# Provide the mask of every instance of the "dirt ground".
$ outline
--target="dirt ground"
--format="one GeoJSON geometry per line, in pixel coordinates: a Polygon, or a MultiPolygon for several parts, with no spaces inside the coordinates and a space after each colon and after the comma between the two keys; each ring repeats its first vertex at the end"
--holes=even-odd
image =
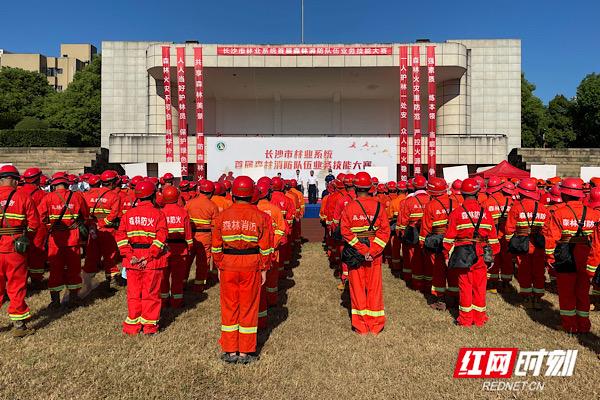
{"type": "Polygon", "coordinates": [[[260,335],[260,362],[248,366],[227,365],[219,360],[219,287],[214,285],[203,297],[190,298],[186,308],[178,313],[168,309],[163,313],[161,333],[152,337],[124,337],[119,330],[126,315],[125,291],[109,296],[94,295],[85,305],[73,311],[49,314],[42,310],[50,299],[47,291],[29,295],[36,335],[20,340],[11,339],[7,315],[0,319],[0,399],[369,399],[446,399],[497,398],[600,399],[600,312],[592,312],[593,334],[583,337],[568,335],[553,328],[559,323],[557,297],[552,294],[546,296],[546,311],[529,314],[518,307],[516,291],[504,296],[488,295],[489,323],[483,328],[461,328],[453,325],[450,313],[431,310],[421,295],[409,290],[385,268],[383,272],[387,322],[384,332],[379,337],[361,337],[351,332],[348,311],[344,308],[331,271],[319,243],[305,244],[293,277],[286,281],[281,306],[270,313],[270,330],[260,335]],[[524,378],[545,384],[542,392],[482,392],[482,379],[452,379],[459,347],[516,347],[523,350],[554,349],[579,349],[574,376],[570,378],[524,378]]]}

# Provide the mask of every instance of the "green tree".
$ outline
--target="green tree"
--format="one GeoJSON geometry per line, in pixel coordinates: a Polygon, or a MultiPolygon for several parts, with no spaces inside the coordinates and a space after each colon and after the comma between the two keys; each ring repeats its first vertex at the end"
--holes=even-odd
{"type": "Polygon", "coordinates": [[[0,70],[0,129],[12,128],[25,116],[33,116],[39,114],[46,96],[53,91],[45,76],[39,73],[27,71],[18,68],[2,67],[0,70]]]}
{"type": "Polygon", "coordinates": [[[26,116],[19,122],[15,125],[15,130],[40,130],[47,129],[48,125],[46,121],[42,121],[37,118],[29,116],[26,116]]]}
{"type": "Polygon", "coordinates": [[[98,146],[100,142],[101,96],[101,57],[98,56],[84,69],[76,74],[73,81],[64,92],[54,93],[48,97],[43,110],[42,115],[51,127],[70,131],[79,135],[82,145],[98,146]]]}
{"type": "Polygon", "coordinates": [[[575,103],[574,119],[573,123],[577,136],[577,145],[583,147],[600,147],[600,74],[593,73],[588,75],[582,80],[577,89],[575,103]]]}
{"type": "Polygon", "coordinates": [[[534,84],[526,80],[523,73],[521,79],[521,108],[522,130],[522,147],[542,147],[543,143],[543,138],[547,123],[546,118],[546,110],[542,101],[533,93],[536,87],[534,84]]]}
{"type": "Polygon", "coordinates": [[[573,126],[573,122],[574,102],[561,95],[557,95],[548,103],[547,114],[547,129],[545,135],[545,143],[547,147],[554,148],[565,148],[570,146],[575,143],[576,135],[573,126]]]}

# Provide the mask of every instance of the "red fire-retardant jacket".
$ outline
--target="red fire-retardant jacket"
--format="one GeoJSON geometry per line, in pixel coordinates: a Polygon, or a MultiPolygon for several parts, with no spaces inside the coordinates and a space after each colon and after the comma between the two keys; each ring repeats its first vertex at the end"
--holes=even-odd
{"type": "Polygon", "coordinates": [[[271,203],[275,204],[281,209],[283,217],[286,221],[288,230],[285,232],[288,236],[291,232],[291,228],[295,218],[296,212],[296,208],[294,203],[292,199],[287,196],[282,192],[278,191],[273,191],[271,197],[271,203]]]}
{"type": "Polygon", "coordinates": [[[77,227],[78,223],[85,223],[88,219],[89,215],[86,202],[80,192],[72,192],[71,198],[62,219],[58,222],[60,216],[71,191],[65,189],[57,188],[56,190],[47,194],[42,201],[39,208],[42,222],[49,224],[49,245],[61,248],[62,247],[78,246],[80,243],[80,235],[77,227]]]}
{"type": "MultiPolygon", "coordinates": [[[[19,233],[11,234],[4,234],[0,235],[0,253],[11,253],[15,252],[13,241],[21,235],[23,231],[27,231],[27,236],[33,239],[35,247],[41,247],[44,239],[43,234],[44,230],[39,229],[41,225],[38,211],[29,196],[17,190],[11,199],[6,211],[5,218],[1,223],[0,228],[4,229],[8,229],[12,228],[19,231],[19,233]]],[[[0,188],[0,218],[10,194],[15,189],[9,186],[4,186],[0,188]]]]}
{"type": "Polygon", "coordinates": [[[121,215],[121,198],[118,192],[115,190],[104,187],[102,187],[93,192],[91,190],[87,193],[91,193],[87,197],[90,210],[90,218],[95,219],[98,229],[104,231],[114,231],[115,226],[113,225],[121,215]]]}
{"type": "MultiPolygon", "coordinates": [[[[475,227],[480,216],[481,210],[484,213],[478,230],[479,236],[483,242],[487,241],[487,243],[491,246],[493,254],[497,254],[500,250],[500,246],[493,219],[490,214],[477,200],[471,199],[466,199],[461,206],[456,208],[450,213],[447,230],[443,240],[443,254],[447,260],[451,251],[456,246],[473,244],[472,240],[474,235],[475,227]]],[[[475,243],[477,257],[482,255],[485,244],[479,241],[475,243]]]]}
{"type": "Polygon", "coordinates": [[[385,212],[385,208],[380,203],[380,210],[374,225],[375,235],[369,237],[370,247],[359,241],[358,236],[364,235],[369,229],[369,221],[373,221],[379,200],[371,197],[361,197],[348,203],[341,213],[341,233],[345,242],[354,247],[360,254],[364,255],[368,253],[372,256],[376,257],[381,255],[390,237],[390,226],[385,212]],[[359,204],[360,203],[365,208],[366,216],[359,204]]]}
{"type": "Polygon", "coordinates": [[[157,208],[149,201],[140,201],[135,208],[130,209],[124,216],[118,229],[115,233],[115,237],[120,252],[124,259],[122,265],[126,268],[139,270],[146,269],[160,269],[166,267],[167,263],[167,259],[165,251],[165,245],[168,235],[168,231],[166,218],[163,212],[157,208]],[[134,256],[139,259],[145,257],[148,261],[144,267],[139,264],[131,264],[131,258],[134,256]]]}
{"type": "Polygon", "coordinates": [[[425,206],[429,201],[429,195],[423,192],[406,198],[402,204],[398,217],[397,224],[397,229],[402,232],[408,226],[416,226],[421,220],[425,206]]]}
{"type": "MultiPolygon", "coordinates": [[[[516,233],[519,236],[529,236],[528,231],[530,231],[529,227],[532,226],[532,230],[537,230],[541,233],[545,224],[547,223],[550,214],[546,208],[542,203],[531,199],[526,198],[521,200],[515,200],[512,205],[511,209],[508,214],[504,231],[506,240],[510,240],[516,233]],[[537,202],[538,208],[535,217],[533,213],[537,202]]],[[[530,240],[530,253],[532,255],[535,248],[530,240]]]]}
{"type": "Polygon", "coordinates": [[[600,263],[600,224],[596,224],[591,237],[591,247],[589,255],[587,261],[586,270],[590,278],[594,277],[598,266],[600,263]]]}
{"type": "Polygon", "coordinates": [[[272,228],[267,221],[266,215],[255,206],[250,204],[234,203],[231,207],[225,210],[215,218],[212,234],[212,252],[215,265],[221,270],[235,272],[247,272],[268,270],[270,266],[272,249],[271,244],[271,234],[272,228]],[[258,249],[258,254],[248,254],[244,255],[226,254],[229,249],[237,250],[258,249]]]}
{"type": "MultiPolygon", "coordinates": [[[[356,197],[353,191],[349,191],[345,189],[344,191],[339,191],[340,195],[337,199],[334,206],[333,211],[333,221],[331,226],[334,231],[340,223],[343,211],[348,204],[356,197]]],[[[385,207],[383,212],[385,215],[385,207]]]]}
{"type": "Polygon", "coordinates": [[[502,239],[505,234],[505,230],[507,219],[513,203],[513,200],[511,196],[507,196],[498,191],[490,195],[483,205],[491,215],[497,228],[498,239],[502,239]]]}
{"type": "Polygon", "coordinates": [[[182,207],[176,204],[166,204],[162,210],[166,218],[168,233],[167,244],[169,252],[169,256],[173,255],[180,256],[188,255],[193,245],[192,228],[190,218],[187,211],[182,207]]]}
{"type": "Polygon", "coordinates": [[[447,229],[449,213],[459,206],[456,202],[450,199],[448,195],[440,195],[442,196],[431,197],[431,199],[424,208],[419,239],[421,245],[424,245],[425,238],[431,233],[440,234],[445,234],[447,229]]]}
{"type": "Polygon", "coordinates": [[[38,185],[34,184],[27,183],[17,189],[30,196],[34,203],[34,205],[38,206],[42,202],[41,201],[46,194],[47,193],[40,189],[38,185]]]}
{"type": "Polygon", "coordinates": [[[124,214],[130,209],[132,208],[134,203],[135,203],[136,198],[133,190],[127,189],[120,189],[119,193],[121,202],[121,213],[124,214]]]}

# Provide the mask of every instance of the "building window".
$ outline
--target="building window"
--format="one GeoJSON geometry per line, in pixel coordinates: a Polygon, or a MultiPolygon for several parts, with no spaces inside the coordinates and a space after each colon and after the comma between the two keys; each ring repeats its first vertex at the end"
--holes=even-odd
{"type": "Polygon", "coordinates": [[[47,76],[52,77],[56,76],[56,68],[55,68],[49,67],[51,68],[47,68],[46,73],[47,76]]]}
{"type": "Polygon", "coordinates": [[[63,69],[61,68],[57,68],[56,70],[56,74],[61,74],[63,73],[63,69]]]}
{"type": "Polygon", "coordinates": [[[56,88],[57,91],[60,92],[63,90],[62,85],[57,85],[56,88]]]}

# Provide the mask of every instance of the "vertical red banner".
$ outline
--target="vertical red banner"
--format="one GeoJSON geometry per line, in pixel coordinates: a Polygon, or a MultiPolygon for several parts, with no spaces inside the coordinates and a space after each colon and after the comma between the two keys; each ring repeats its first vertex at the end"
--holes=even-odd
{"type": "Polygon", "coordinates": [[[178,129],[180,156],[182,178],[188,174],[188,146],[187,135],[186,96],[185,73],[185,47],[177,47],[177,76],[178,98],[179,124],[179,131],[178,129]]]}
{"type": "Polygon", "coordinates": [[[203,80],[203,66],[202,47],[196,47],[194,50],[194,75],[195,79],[196,121],[196,176],[200,178],[205,178],[205,173],[204,166],[205,162],[204,135],[204,127],[203,80]]]}
{"type": "Polygon", "coordinates": [[[399,156],[400,166],[400,181],[408,181],[408,46],[400,46],[400,67],[399,71],[400,83],[399,136],[399,148],[400,152],[399,156]]]}
{"type": "Polygon", "coordinates": [[[436,156],[437,152],[436,133],[436,93],[435,70],[436,61],[435,58],[435,46],[427,46],[427,63],[428,85],[428,164],[428,174],[430,178],[436,175],[436,156]]]}
{"type": "Polygon", "coordinates": [[[173,156],[174,152],[173,147],[172,114],[171,105],[172,104],[171,99],[170,70],[170,46],[162,46],[162,53],[163,75],[163,81],[165,104],[166,130],[165,142],[166,146],[165,148],[166,156],[165,158],[166,162],[173,162],[173,156]]]}
{"type": "Polygon", "coordinates": [[[414,176],[421,175],[422,173],[422,166],[421,151],[422,153],[421,141],[422,137],[421,132],[421,110],[420,87],[420,50],[419,46],[412,46],[411,56],[412,64],[413,100],[413,156],[414,176]]]}

